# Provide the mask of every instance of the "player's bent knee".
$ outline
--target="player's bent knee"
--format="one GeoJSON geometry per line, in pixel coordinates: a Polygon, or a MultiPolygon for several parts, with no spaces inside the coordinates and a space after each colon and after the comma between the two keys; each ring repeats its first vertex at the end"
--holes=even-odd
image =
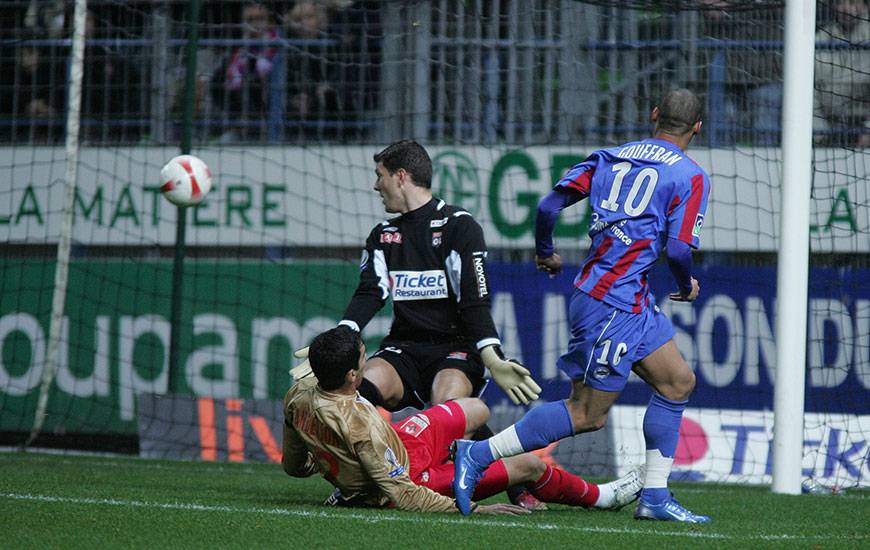
{"type": "Polygon", "coordinates": [[[485,402],[477,398],[460,398],[453,401],[461,407],[466,418],[466,423],[467,431],[474,431],[487,422],[490,416],[490,412],[485,402]]]}
{"type": "Polygon", "coordinates": [[[531,454],[524,455],[527,461],[527,465],[530,477],[530,481],[538,481],[546,470],[547,466],[538,456],[531,454]]]}
{"type": "Polygon", "coordinates": [[[607,418],[607,414],[595,416],[590,416],[586,414],[582,414],[578,415],[571,415],[575,433],[582,433],[600,430],[602,428],[606,425],[607,418]]]}
{"type": "Polygon", "coordinates": [[[671,395],[664,395],[668,398],[677,401],[683,401],[688,399],[695,387],[696,383],[696,375],[689,369],[687,368],[676,377],[668,393],[671,395]]]}
{"type": "Polygon", "coordinates": [[[686,398],[688,398],[688,395],[692,393],[696,385],[696,376],[693,371],[689,371],[688,376],[686,376],[683,389],[686,394],[686,398]]]}
{"type": "Polygon", "coordinates": [[[589,424],[590,428],[588,431],[596,431],[602,429],[606,424],[608,417],[607,413],[603,415],[597,416],[591,419],[589,424]]]}
{"type": "Polygon", "coordinates": [[[455,400],[469,397],[473,390],[473,386],[465,373],[456,369],[444,369],[438,373],[433,381],[431,396],[432,404],[443,403],[449,400],[455,400]]]}
{"type": "Polygon", "coordinates": [[[380,360],[369,360],[366,364],[364,374],[364,378],[373,384],[377,389],[382,400],[382,405],[388,408],[396,406],[401,400],[404,394],[404,385],[401,378],[392,366],[384,361],[380,360]]]}
{"type": "Polygon", "coordinates": [[[596,431],[604,427],[607,421],[608,416],[607,412],[596,414],[584,407],[578,403],[569,401],[569,410],[575,434],[596,431]]]}
{"type": "Polygon", "coordinates": [[[510,484],[521,484],[532,483],[540,479],[546,470],[546,465],[541,459],[534,455],[529,453],[525,453],[516,456],[503,459],[509,478],[510,484]]]}

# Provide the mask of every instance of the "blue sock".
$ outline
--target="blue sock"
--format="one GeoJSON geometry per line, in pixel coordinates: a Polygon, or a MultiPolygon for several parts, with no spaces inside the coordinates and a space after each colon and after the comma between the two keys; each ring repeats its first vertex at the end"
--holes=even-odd
{"type": "Polygon", "coordinates": [[[518,422],[487,440],[475,442],[469,451],[471,458],[482,465],[487,465],[498,459],[516,455],[521,453],[543,448],[555,441],[574,435],[573,423],[570,414],[564,401],[547,402],[530,410],[518,422]]]}
{"type": "Polygon", "coordinates": [[[644,417],[643,428],[647,452],[647,486],[643,489],[642,496],[647,503],[658,504],[669,498],[670,494],[667,485],[667,479],[679,439],[679,429],[683,412],[686,407],[687,401],[672,401],[656,393],[652,396],[644,417]],[[650,451],[659,451],[653,454],[657,459],[650,458],[650,451]]]}

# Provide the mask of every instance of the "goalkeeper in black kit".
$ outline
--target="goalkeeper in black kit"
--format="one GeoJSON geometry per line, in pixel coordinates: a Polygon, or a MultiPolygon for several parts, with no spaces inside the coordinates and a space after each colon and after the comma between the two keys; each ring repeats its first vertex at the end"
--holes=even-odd
{"type": "MultiPolygon", "coordinates": [[[[339,325],[360,332],[391,297],[393,301],[394,317],[390,331],[376,352],[367,360],[359,393],[372,403],[394,411],[410,406],[420,409],[449,400],[479,395],[484,386],[484,368],[489,369],[492,378],[515,404],[527,404],[538,397],[541,390],[524,367],[504,357],[490,311],[490,291],[486,271],[487,252],[482,229],[468,212],[433,197],[431,192],[432,162],[426,150],[415,141],[403,140],[392,144],[374,156],[376,177],[374,188],[380,195],[387,213],[400,215],[380,223],[371,231],[362,254],[360,281],[339,325]]],[[[311,372],[306,361],[291,371],[297,380],[311,372]]],[[[297,358],[308,358],[306,348],[295,353],[297,358]]]]}
{"type": "MultiPolygon", "coordinates": [[[[393,143],[374,156],[376,179],[373,189],[381,195],[386,213],[399,215],[379,223],[370,233],[362,253],[359,284],[339,324],[359,333],[391,297],[394,315],[390,331],[377,350],[366,362],[359,393],[373,404],[394,412],[409,407],[420,409],[452,400],[479,395],[485,385],[485,369],[515,404],[526,404],[538,398],[541,390],[526,368],[515,361],[505,359],[490,311],[490,290],[486,270],[487,251],[482,229],[469,212],[433,197],[431,192],[432,162],[426,150],[414,140],[404,140],[393,143]]],[[[520,485],[507,490],[511,501],[532,510],[547,508],[520,485]]],[[[295,357],[307,360],[290,371],[297,381],[312,373],[307,361],[308,348],[296,352],[295,357]]],[[[493,434],[485,424],[477,432],[483,439],[493,434]]]]}

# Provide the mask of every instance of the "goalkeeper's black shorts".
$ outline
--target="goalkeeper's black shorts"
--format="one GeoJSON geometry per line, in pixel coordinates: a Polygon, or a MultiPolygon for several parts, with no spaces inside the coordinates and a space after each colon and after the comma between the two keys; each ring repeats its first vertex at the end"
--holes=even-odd
{"type": "Polygon", "coordinates": [[[409,407],[424,409],[430,401],[432,384],[437,373],[445,369],[456,369],[464,373],[472,385],[472,396],[478,396],[484,389],[486,382],[484,376],[485,370],[479,353],[472,343],[465,342],[427,343],[400,340],[384,339],[380,348],[373,356],[383,359],[393,366],[403,381],[404,395],[394,410],[399,410],[409,407]]]}

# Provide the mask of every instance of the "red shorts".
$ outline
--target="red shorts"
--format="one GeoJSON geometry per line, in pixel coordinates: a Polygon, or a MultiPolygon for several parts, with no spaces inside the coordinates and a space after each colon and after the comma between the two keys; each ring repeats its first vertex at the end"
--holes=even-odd
{"type": "MultiPolygon", "coordinates": [[[[454,440],[463,438],[466,430],[466,417],[461,407],[452,400],[446,403],[434,406],[392,425],[409,454],[410,478],[415,484],[426,487],[442,495],[453,496],[452,482],[454,475],[454,465],[449,460],[449,446],[454,440]]],[[[508,476],[503,461],[499,460],[493,463],[480,481],[474,495],[475,499],[484,499],[507,488],[508,476]]]]}

